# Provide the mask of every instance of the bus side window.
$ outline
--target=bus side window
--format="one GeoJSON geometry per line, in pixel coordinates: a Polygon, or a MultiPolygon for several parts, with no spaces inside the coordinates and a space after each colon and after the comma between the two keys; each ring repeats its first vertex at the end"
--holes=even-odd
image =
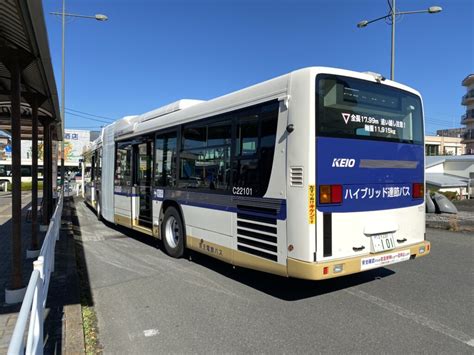
{"type": "Polygon", "coordinates": [[[96,179],[99,183],[101,182],[102,164],[102,149],[100,149],[97,154],[96,171],[96,179]]]}
{"type": "Polygon", "coordinates": [[[116,151],[116,159],[115,182],[115,186],[122,186],[131,187],[131,182],[132,178],[131,171],[131,165],[132,147],[130,144],[118,143],[116,151]]]}
{"type": "Polygon", "coordinates": [[[249,109],[243,112],[237,122],[236,131],[235,154],[233,169],[233,187],[242,188],[234,191],[244,191],[250,195],[259,197],[264,196],[268,187],[273,163],[273,158],[276,140],[276,134],[278,114],[278,104],[273,102],[260,105],[249,109]]]}
{"type": "Polygon", "coordinates": [[[95,180],[96,164],[96,155],[94,154],[91,159],[91,181],[93,181],[95,180]]]}
{"type": "Polygon", "coordinates": [[[230,175],[230,161],[231,139],[232,125],[228,117],[222,117],[222,120],[215,119],[215,121],[208,123],[204,122],[200,125],[194,124],[183,128],[183,136],[184,138],[180,155],[180,179],[179,186],[185,188],[218,191],[225,191],[229,189],[230,175]]]}
{"type": "Polygon", "coordinates": [[[244,156],[246,157],[255,155],[257,153],[258,139],[258,122],[256,119],[252,120],[241,119],[237,127],[236,138],[236,156],[244,156]]]}
{"type": "Polygon", "coordinates": [[[155,186],[166,187],[175,187],[176,163],[177,135],[175,131],[165,134],[157,135],[155,142],[155,186]]]}
{"type": "Polygon", "coordinates": [[[278,116],[278,111],[271,111],[261,122],[260,147],[259,172],[260,170],[259,187],[262,194],[265,194],[268,186],[272,169],[276,139],[277,122],[278,116]]]}

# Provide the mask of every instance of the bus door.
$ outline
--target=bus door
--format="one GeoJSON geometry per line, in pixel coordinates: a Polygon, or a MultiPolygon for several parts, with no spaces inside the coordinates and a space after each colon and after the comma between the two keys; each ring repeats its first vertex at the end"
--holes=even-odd
{"type": "Polygon", "coordinates": [[[94,152],[91,158],[90,182],[90,190],[89,201],[95,209],[97,207],[96,204],[96,200],[95,177],[96,169],[95,171],[97,161],[96,152],[94,152]]]}
{"type": "Polygon", "coordinates": [[[134,183],[132,197],[132,205],[134,220],[133,224],[150,229],[151,231],[152,223],[152,190],[151,192],[152,178],[153,152],[153,142],[151,138],[134,145],[134,162],[133,166],[134,170],[134,183]]]}
{"type": "Polygon", "coordinates": [[[118,142],[116,148],[115,176],[114,183],[114,217],[115,223],[131,227],[132,225],[132,178],[132,144],[129,142],[118,142]]]}
{"type": "Polygon", "coordinates": [[[172,131],[156,133],[155,142],[155,167],[153,197],[153,207],[154,235],[160,238],[159,223],[159,214],[166,194],[165,191],[169,191],[175,188],[177,179],[177,130],[170,130],[172,131]]]}
{"type": "Polygon", "coordinates": [[[96,150],[95,155],[95,161],[94,182],[95,194],[94,199],[96,206],[96,210],[101,208],[102,206],[101,195],[101,189],[102,157],[102,148],[100,148],[96,150]]]}

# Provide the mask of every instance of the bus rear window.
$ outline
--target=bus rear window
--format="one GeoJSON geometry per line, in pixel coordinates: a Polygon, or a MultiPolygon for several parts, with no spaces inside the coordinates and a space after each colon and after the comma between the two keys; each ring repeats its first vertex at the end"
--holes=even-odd
{"type": "Polygon", "coordinates": [[[317,135],[321,136],[389,141],[417,144],[423,144],[423,129],[422,110],[420,98],[414,94],[378,83],[340,76],[321,74],[316,77],[316,119],[317,135]]]}

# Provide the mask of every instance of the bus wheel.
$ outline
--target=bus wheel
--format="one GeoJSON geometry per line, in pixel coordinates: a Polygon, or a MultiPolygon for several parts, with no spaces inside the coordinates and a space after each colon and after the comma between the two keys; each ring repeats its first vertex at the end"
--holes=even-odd
{"type": "Polygon", "coordinates": [[[173,206],[166,209],[161,227],[162,231],[162,238],[164,247],[167,253],[171,256],[175,258],[179,258],[183,255],[184,251],[184,229],[182,220],[177,210],[173,206]]]}

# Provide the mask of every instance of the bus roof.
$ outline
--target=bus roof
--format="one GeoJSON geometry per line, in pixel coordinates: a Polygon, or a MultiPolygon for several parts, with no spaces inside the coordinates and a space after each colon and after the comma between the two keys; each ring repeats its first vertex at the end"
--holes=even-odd
{"type": "MultiPolygon", "coordinates": [[[[358,72],[329,67],[306,67],[286,74],[207,101],[200,100],[182,99],[137,116],[127,116],[113,123],[114,137],[124,137],[147,133],[159,129],[208,116],[217,115],[233,109],[259,103],[274,98],[283,99],[287,92],[292,77],[312,77],[320,73],[348,76],[370,81],[377,82],[410,92],[420,96],[416,90],[402,84],[384,78],[380,75],[372,72],[358,72]]],[[[105,129],[111,129],[108,125],[105,129]]]]}

